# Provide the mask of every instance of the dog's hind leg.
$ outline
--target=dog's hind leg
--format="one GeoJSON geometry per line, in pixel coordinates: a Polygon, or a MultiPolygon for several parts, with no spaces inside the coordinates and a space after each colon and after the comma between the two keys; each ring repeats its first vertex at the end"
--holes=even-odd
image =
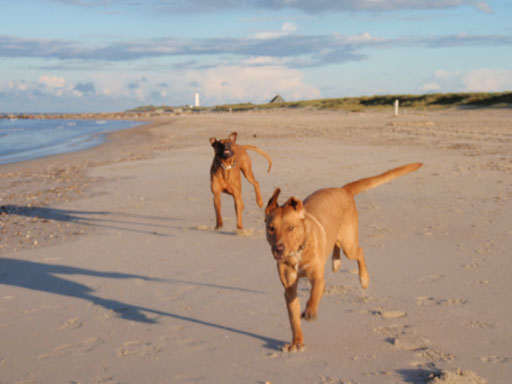
{"type": "Polygon", "coordinates": [[[369,276],[366,265],[363,250],[356,241],[354,245],[348,248],[343,248],[344,253],[346,257],[352,260],[357,260],[358,264],[360,284],[361,284],[362,288],[366,289],[369,284],[369,276]]]}
{"type": "Polygon", "coordinates": [[[337,272],[341,267],[340,247],[339,246],[338,244],[335,244],[332,255],[332,268],[333,272],[337,272]]]}
{"type": "Polygon", "coordinates": [[[360,285],[365,289],[368,287],[369,281],[369,277],[365,261],[363,249],[359,246],[358,235],[358,220],[357,211],[353,205],[354,213],[350,220],[345,221],[341,227],[338,233],[336,244],[340,244],[344,254],[349,260],[357,260],[358,264],[360,285]]]}

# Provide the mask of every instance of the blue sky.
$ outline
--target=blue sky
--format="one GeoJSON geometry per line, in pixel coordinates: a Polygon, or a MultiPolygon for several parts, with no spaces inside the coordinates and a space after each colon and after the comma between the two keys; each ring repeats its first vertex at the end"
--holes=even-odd
{"type": "Polygon", "coordinates": [[[0,112],[75,112],[118,111],[149,104],[177,106],[194,103],[194,92],[199,92],[202,105],[244,102],[264,103],[278,93],[288,100],[293,100],[398,93],[501,91],[512,90],[512,0],[492,1],[464,0],[198,0],[0,0],[0,112]]]}

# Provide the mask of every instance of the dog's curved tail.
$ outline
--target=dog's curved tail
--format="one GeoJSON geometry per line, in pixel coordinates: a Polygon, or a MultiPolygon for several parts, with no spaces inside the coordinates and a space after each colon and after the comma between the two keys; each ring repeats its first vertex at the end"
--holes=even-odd
{"type": "Polygon", "coordinates": [[[342,188],[348,191],[353,196],[364,191],[374,188],[382,184],[389,182],[394,179],[401,176],[416,170],[422,166],[422,163],[412,163],[403,166],[392,169],[383,173],[382,174],[367,178],[365,178],[345,184],[342,188]]]}
{"type": "Polygon", "coordinates": [[[272,161],[270,157],[270,156],[260,149],[255,146],[251,145],[243,145],[243,148],[247,150],[251,150],[256,152],[258,153],[267,159],[269,166],[267,172],[270,172],[272,165],[272,161]]]}

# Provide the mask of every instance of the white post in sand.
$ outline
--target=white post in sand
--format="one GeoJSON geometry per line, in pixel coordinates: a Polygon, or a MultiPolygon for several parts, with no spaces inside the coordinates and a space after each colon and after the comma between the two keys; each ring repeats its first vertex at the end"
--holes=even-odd
{"type": "Polygon", "coordinates": [[[195,105],[196,109],[198,107],[200,107],[199,95],[200,94],[196,92],[195,95],[195,105]]]}
{"type": "Polygon", "coordinates": [[[399,101],[397,98],[394,102],[394,112],[395,116],[397,116],[399,111],[399,101]]]}

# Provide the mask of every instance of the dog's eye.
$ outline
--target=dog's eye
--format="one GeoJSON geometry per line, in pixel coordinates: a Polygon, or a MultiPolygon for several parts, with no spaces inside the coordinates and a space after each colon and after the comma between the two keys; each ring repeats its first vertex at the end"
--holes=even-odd
{"type": "Polygon", "coordinates": [[[290,232],[294,230],[296,228],[293,226],[289,226],[288,229],[290,232]]]}
{"type": "Polygon", "coordinates": [[[268,228],[268,232],[271,233],[273,233],[275,229],[274,226],[269,226],[268,228]]]}

